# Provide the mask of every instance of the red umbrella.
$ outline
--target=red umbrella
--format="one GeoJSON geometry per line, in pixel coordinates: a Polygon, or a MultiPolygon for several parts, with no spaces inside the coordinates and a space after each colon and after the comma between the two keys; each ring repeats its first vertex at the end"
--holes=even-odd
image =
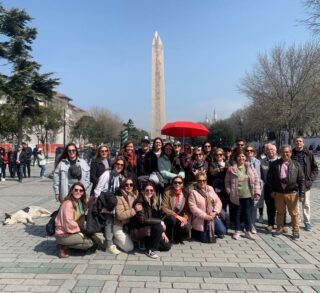
{"type": "Polygon", "coordinates": [[[207,128],[204,125],[188,121],[178,121],[174,122],[168,123],[161,129],[161,134],[174,137],[192,137],[207,136],[208,132],[209,132],[207,128]]]}

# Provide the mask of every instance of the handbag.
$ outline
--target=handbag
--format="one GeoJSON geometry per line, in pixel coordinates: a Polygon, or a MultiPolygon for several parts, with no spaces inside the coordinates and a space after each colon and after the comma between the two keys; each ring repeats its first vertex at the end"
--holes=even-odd
{"type": "Polygon", "coordinates": [[[151,227],[149,226],[143,226],[139,228],[134,228],[130,230],[130,236],[133,241],[137,241],[145,239],[146,237],[150,237],[151,235],[151,227]]]}

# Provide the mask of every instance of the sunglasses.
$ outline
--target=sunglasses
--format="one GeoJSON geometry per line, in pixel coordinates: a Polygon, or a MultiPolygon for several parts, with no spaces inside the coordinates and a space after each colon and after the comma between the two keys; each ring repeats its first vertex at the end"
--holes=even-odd
{"type": "Polygon", "coordinates": [[[82,193],[85,191],[83,189],[75,188],[73,190],[74,192],[78,192],[82,193]]]}
{"type": "Polygon", "coordinates": [[[152,189],[145,189],[145,192],[154,192],[154,190],[152,189]]]}
{"type": "Polygon", "coordinates": [[[246,150],[246,152],[250,152],[250,153],[255,151],[251,149],[247,149],[249,150],[246,150]]]}
{"type": "Polygon", "coordinates": [[[76,151],[76,149],[68,149],[67,151],[70,153],[75,153],[76,151]]]}
{"type": "Polygon", "coordinates": [[[175,144],[172,146],[177,147],[181,147],[181,145],[175,144]]]}
{"type": "Polygon", "coordinates": [[[237,146],[244,146],[244,144],[237,144],[237,146]]]}
{"type": "Polygon", "coordinates": [[[204,147],[208,148],[212,147],[210,145],[205,145],[204,147]]]}
{"type": "Polygon", "coordinates": [[[119,166],[124,166],[124,164],[122,163],[117,163],[114,165],[119,166]]]}
{"type": "Polygon", "coordinates": [[[223,154],[215,154],[215,156],[223,156],[223,154]]]}
{"type": "Polygon", "coordinates": [[[196,181],[200,183],[204,183],[208,180],[198,180],[196,181]]]}
{"type": "Polygon", "coordinates": [[[202,154],[195,154],[195,156],[202,156],[202,154]]]}
{"type": "Polygon", "coordinates": [[[184,183],[181,181],[173,181],[173,184],[178,185],[182,185],[184,183]]]}
{"type": "Polygon", "coordinates": [[[190,150],[192,148],[186,147],[183,148],[186,150],[190,150]]]}
{"type": "Polygon", "coordinates": [[[125,187],[133,187],[133,183],[127,183],[126,182],[125,187]]]}
{"type": "Polygon", "coordinates": [[[108,153],[110,151],[108,150],[100,150],[100,153],[108,153]]]}

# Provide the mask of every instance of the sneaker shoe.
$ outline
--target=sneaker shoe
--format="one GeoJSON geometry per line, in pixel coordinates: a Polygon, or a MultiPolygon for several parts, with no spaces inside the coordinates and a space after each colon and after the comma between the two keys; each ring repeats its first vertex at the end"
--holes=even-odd
{"type": "Polygon", "coordinates": [[[268,232],[272,232],[273,230],[273,226],[271,225],[266,226],[265,228],[268,232]]]}
{"type": "Polygon", "coordinates": [[[251,231],[252,234],[257,234],[257,232],[255,226],[252,226],[251,231]]]}
{"type": "Polygon", "coordinates": [[[258,221],[259,223],[263,223],[264,220],[262,215],[260,215],[258,221]]]}
{"type": "Polygon", "coordinates": [[[120,252],[115,245],[111,245],[108,249],[108,252],[114,255],[116,255],[120,254],[120,252]]]}
{"type": "Polygon", "coordinates": [[[240,231],[234,231],[236,232],[232,235],[232,239],[237,240],[240,238],[240,231]]]}
{"type": "Polygon", "coordinates": [[[311,232],[312,231],[312,227],[310,223],[305,223],[305,230],[311,232]]]}
{"type": "Polygon", "coordinates": [[[150,250],[146,253],[147,256],[153,259],[156,259],[160,257],[154,252],[155,251],[150,250]]]}
{"type": "Polygon", "coordinates": [[[292,238],[291,236],[292,240],[298,240],[300,238],[299,233],[293,233],[292,238]]]}
{"type": "Polygon", "coordinates": [[[251,240],[256,240],[255,236],[250,232],[249,231],[245,233],[245,237],[251,240]]]}
{"type": "Polygon", "coordinates": [[[282,233],[288,233],[288,227],[286,226],[285,225],[282,229],[282,233]]]}
{"type": "Polygon", "coordinates": [[[5,178],[1,178],[1,181],[5,181],[5,178]]]}

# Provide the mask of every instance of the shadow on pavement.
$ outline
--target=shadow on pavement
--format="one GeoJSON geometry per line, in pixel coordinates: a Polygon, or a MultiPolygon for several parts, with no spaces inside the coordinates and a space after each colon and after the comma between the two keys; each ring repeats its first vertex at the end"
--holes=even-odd
{"type": "Polygon", "coordinates": [[[25,232],[26,232],[31,235],[41,237],[41,238],[45,238],[47,236],[46,234],[45,225],[29,225],[25,224],[25,232]]]}
{"type": "Polygon", "coordinates": [[[56,241],[53,239],[49,239],[44,241],[43,241],[38,244],[34,247],[34,251],[37,252],[41,252],[47,255],[57,256],[56,241]]]}

